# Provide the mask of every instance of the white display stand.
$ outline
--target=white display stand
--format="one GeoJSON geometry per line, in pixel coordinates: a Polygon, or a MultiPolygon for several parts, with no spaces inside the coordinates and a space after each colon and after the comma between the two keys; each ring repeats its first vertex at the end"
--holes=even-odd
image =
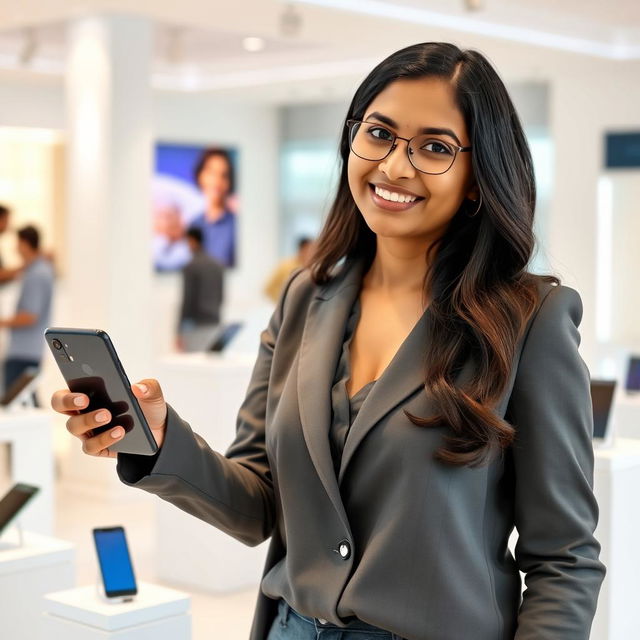
{"type": "Polygon", "coordinates": [[[601,591],[591,636],[591,640],[627,640],[638,637],[640,626],[640,554],[637,549],[640,529],[640,440],[618,438],[612,448],[597,450],[595,456],[594,487],[600,510],[600,516],[596,536],[602,546],[601,559],[608,569],[601,591]]]}
{"type": "Polygon", "coordinates": [[[53,531],[53,509],[54,462],[51,413],[47,410],[32,408],[27,409],[17,408],[15,410],[5,411],[0,410],[0,443],[8,443],[10,447],[10,475],[13,483],[21,482],[39,487],[40,491],[25,507],[20,516],[21,523],[25,530],[50,535],[53,531]]]}
{"type": "Polygon", "coordinates": [[[99,595],[95,584],[44,595],[43,606],[43,628],[42,640],[144,640],[190,640],[191,634],[190,596],[182,592],[141,581],[138,585],[138,593],[131,602],[109,602],[99,595]]]}
{"type": "Polygon", "coordinates": [[[75,547],[69,543],[29,532],[23,533],[23,546],[17,546],[20,537],[14,528],[4,533],[0,540],[0,637],[7,640],[38,640],[41,636],[41,621],[40,616],[42,597],[49,592],[71,587],[75,580],[75,547]]]}
{"type": "MultiPolygon", "coordinates": [[[[267,542],[251,549],[211,526],[181,511],[169,503],[160,500],[157,506],[157,574],[160,579],[188,587],[217,592],[231,591],[259,584],[266,555],[267,542]]],[[[166,399],[173,407],[212,448],[223,453],[234,439],[237,412],[245,396],[256,354],[227,356],[192,353],[167,357],[158,363],[157,374],[166,399]]]]}
{"type": "Polygon", "coordinates": [[[617,436],[623,438],[640,439],[640,394],[636,393],[631,394],[621,389],[615,396],[614,419],[614,431],[617,436]]]}

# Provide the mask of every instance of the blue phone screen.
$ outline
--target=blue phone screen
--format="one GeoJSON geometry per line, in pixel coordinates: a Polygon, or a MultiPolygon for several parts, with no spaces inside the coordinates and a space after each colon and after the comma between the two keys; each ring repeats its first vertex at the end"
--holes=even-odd
{"type": "Polygon", "coordinates": [[[105,587],[106,594],[122,591],[135,591],[136,587],[135,579],[123,528],[118,528],[112,530],[94,531],[94,538],[105,587]]]}

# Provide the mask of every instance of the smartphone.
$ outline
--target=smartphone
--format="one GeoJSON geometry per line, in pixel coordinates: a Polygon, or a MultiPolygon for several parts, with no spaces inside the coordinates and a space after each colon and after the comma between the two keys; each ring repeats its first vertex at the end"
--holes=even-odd
{"type": "Polygon", "coordinates": [[[20,483],[16,483],[0,500],[0,534],[35,495],[39,491],[38,487],[20,483]]]}
{"type": "Polygon", "coordinates": [[[102,330],[63,328],[47,328],[44,335],[47,343],[71,392],[87,394],[89,401],[89,406],[81,411],[85,413],[103,408],[109,410],[111,417],[111,422],[91,429],[94,436],[117,426],[122,426],[126,432],[123,438],[109,447],[110,451],[143,455],[154,455],[159,450],[156,441],[140,407],[108,334],[102,330]]]}
{"type": "Polygon", "coordinates": [[[137,594],[137,586],[124,529],[121,525],[107,528],[93,528],[93,536],[104,587],[105,595],[109,598],[121,598],[137,594]]]}

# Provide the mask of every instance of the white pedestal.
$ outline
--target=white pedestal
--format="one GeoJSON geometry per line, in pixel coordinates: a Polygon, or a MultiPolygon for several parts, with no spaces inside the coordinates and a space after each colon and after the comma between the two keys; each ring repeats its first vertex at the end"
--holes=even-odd
{"type": "Polygon", "coordinates": [[[53,591],[68,588],[73,585],[75,577],[75,550],[72,544],[59,540],[27,532],[24,535],[24,544],[20,547],[4,548],[5,544],[16,544],[18,538],[16,530],[9,530],[2,537],[3,547],[0,551],[0,637],[7,640],[36,640],[40,638],[41,628],[40,612],[43,594],[53,591]]]}
{"type": "MultiPolygon", "coordinates": [[[[168,503],[160,501],[158,505],[157,548],[157,576],[163,580],[203,590],[216,591],[231,591],[259,584],[266,555],[267,543],[251,548],[246,546],[202,521],[186,514],[168,503]],[[174,543],[179,538],[180,546],[174,543]]],[[[256,355],[228,357],[193,353],[166,357],[158,363],[157,374],[167,400],[203,439],[214,449],[223,453],[234,439],[237,413],[244,398],[256,355]]]]}
{"type": "Polygon", "coordinates": [[[132,602],[123,603],[109,602],[99,595],[95,585],[86,586],[48,594],[44,597],[43,630],[42,640],[106,640],[189,640],[191,636],[190,595],[181,592],[156,585],[142,582],[138,584],[138,593],[132,602]]]}
{"type": "Polygon", "coordinates": [[[640,439],[640,394],[637,393],[631,394],[622,390],[616,394],[614,412],[614,424],[615,432],[618,437],[625,438],[640,439]]]}
{"type": "Polygon", "coordinates": [[[50,535],[53,530],[53,505],[54,463],[52,436],[52,424],[50,412],[42,409],[17,409],[10,411],[0,411],[0,443],[8,443],[10,447],[10,475],[13,483],[20,482],[37,486],[41,489],[20,514],[20,520],[25,530],[50,535]]]}
{"type": "Polygon", "coordinates": [[[595,464],[594,487],[600,510],[600,517],[596,535],[602,546],[601,559],[607,567],[607,575],[603,584],[590,640],[629,640],[638,636],[640,625],[640,555],[637,550],[640,519],[640,440],[617,439],[613,448],[595,451],[595,464]]]}

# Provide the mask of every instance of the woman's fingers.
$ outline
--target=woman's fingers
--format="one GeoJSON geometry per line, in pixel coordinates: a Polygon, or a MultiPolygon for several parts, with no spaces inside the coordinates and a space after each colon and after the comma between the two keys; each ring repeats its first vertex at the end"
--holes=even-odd
{"type": "Polygon", "coordinates": [[[54,393],[51,400],[51,407],[57,412],[69,415],[73,415],[84,408],[88,407],[88,397],[84,394],[71,392],[67,389],[59,390],[54,393]]]}
{"type": "Polygon", "coordinates": [[[76,437],[81,437],[87,435],[92,429],[108,423],[111,418],[110,412],[104,409],[100,409],[95,411],[83,414],[72,415],[67,421],[66,425],[69,432],[76,437]]]}
{"type": "Polygon", "coordinates": [[[119,425],[108,431],[92,437],[88,437],[83,440],[82,448],[84,453],[89,455],[101,457],[116,457],[118,453],[109,451],[108,447],[121,440],[126,431],[119,425]]]}

